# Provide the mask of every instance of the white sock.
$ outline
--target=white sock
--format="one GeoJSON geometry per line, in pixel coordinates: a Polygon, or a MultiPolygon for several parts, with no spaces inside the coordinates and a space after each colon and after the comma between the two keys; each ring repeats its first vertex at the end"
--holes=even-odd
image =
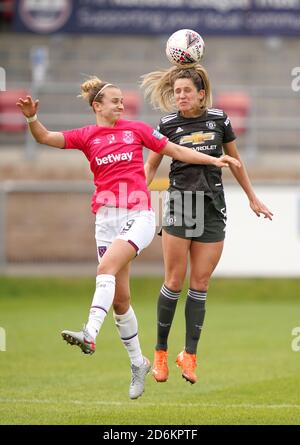
{"type": "Polygon", "coordinates": [[[107,274],[101,274],[96,277],[96,288],[92,303],[90,310],[88,322],[86,328],[89,334],[95,339],[108,312],[112,304],[114,298],[115,290],[115,276],[107,274]]]}
{"type": "Polygon", "coordinates": [[[128,353],[131,363],[138,367],[142,365],[143,359],[138,336],[138,325],[136,317],[133,308],[130,306],[128,310],[125,314],[119,315],[115,313],[113,314],[115,321],[116,326],[118,330],[122,341],[128,353]]]}

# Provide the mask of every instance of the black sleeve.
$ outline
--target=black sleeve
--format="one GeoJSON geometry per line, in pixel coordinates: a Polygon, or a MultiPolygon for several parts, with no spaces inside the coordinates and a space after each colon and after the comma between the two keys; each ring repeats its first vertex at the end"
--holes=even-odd
{"type": "Polygon", "coordinates": [[[165,136],[167,136],[165,132],[164,126],[163,125],[161,121],[160,119],[160,121],[156,128],[157,130],[158,131],[165,136]]]}
{"type": "Polygon", "coordinates": [[[223,139],[223,143],[226,143],[231,142],[236,139],[236,136],[234,132],[229,118],[225,112],[224,115],[224,119],[223,124],[224,132],[223,139]]]}

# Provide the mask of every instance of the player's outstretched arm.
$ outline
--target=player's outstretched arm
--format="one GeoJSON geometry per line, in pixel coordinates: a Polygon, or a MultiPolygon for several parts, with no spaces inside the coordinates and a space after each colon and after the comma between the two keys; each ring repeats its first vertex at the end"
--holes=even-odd
{"type": "Polygon", "coordinates": [[[245,192],[249,200],[250,207],[258,217],[263,214],[265,218],[272,220],[273,214],[266,206],[264,203],[259,200],[254,191],[249,177],[245,166],[239,154],[235,141],[227,143],[223,143],[224,152],[240,161],[241,168],[237,169],[234,165],[230,165],[231,172],[245,192]]]}
{"type": "Polygon", "coordinates": [[[58,148],[64,148],[65,142],[63,133],[59,132],[55,132],[47,130],[37,118],[37,115],[36,115],[39,103],[38,99],[34,101],[31,96],[26,96],[26,98],[19,98],[16,104],[20,109],[27,120],[31,132],[34,138],[38,143],[47,145],[58,148]]]}
{"type": "Polygon", "coordinates": [[[228,167],[232,165],[238,168],[241,166],[240,162],[236,159],[230,156],[226,155],[216,158],[212,156],[197,152],[193,150],[181,146],[168,141],[165,147],[160,153],[167,155],[173,158],[186,163],[195,164],[213,165],[217,167],[228,167]]]}

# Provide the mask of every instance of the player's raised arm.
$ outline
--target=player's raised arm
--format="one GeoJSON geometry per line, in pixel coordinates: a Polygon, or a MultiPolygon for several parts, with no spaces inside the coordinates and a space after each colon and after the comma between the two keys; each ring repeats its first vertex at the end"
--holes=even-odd
{"type": "Polygon", "coordinates": [[[180,146],[172,142],[168,141],[165,147],[160,153],[167,155],[173,158],[186,163],[195,164],[213,165],[217,167],[229,167],[230,164],[236,167],[240,167],[241,165],[239,161],[231,156],[225,155],[218,158],[212,156],[197,152],[188,148],[180,146]]]}
{"type": "Polygon", "coordinates": [[[47,145],[58,148],[64,148],[65,142],[63,133],[50,131],[39,121],[36,114],[38,109],[39,101],[37,100],[34,101],[31,96],[26,96],[25,100],[24,98],[19,98],[16,104],[20,109],[25,117],[29,125],[30,130],[34,138],[38,143],[47,145]]]}

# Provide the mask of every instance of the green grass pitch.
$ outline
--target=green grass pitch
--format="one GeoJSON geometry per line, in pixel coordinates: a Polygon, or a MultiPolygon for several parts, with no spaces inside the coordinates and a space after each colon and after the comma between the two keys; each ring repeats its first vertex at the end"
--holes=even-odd
{"type": "MultiPolygon", "coordinates": [[[[135,402],[128,398],[130,371],[127,355],[119,338],[110,313],[97,340],[97,352],[92,356],[86,356],[61,340],[60,331],[64,329],[79,329],[86,320],[94,288],[94,279],[22,278],[2,277],[0,281],[0,326],[6,331],[6,351],[0,351],[0,424],[51,424],[148,425],[255,424],[300,424],[300,353],[292,350],[292,329],[300,325],[300,280],[266,279],[213,279],[208,294],[206,319],[198,352],[198,383],[192,386],[184,380],[174,362],[177,354],[184,346],[184,291],[178,306],[169,340],[169,362],[170,374],[168,383],[156,383],[151,376],[147,377],[145,394],[135,402]]],[[[156,299],[162,280],[158,278],[133,278],[131,284],[133,306],[138,316],[140,338],[144,354],[152,360],[156,329],[156,299]]]]}

